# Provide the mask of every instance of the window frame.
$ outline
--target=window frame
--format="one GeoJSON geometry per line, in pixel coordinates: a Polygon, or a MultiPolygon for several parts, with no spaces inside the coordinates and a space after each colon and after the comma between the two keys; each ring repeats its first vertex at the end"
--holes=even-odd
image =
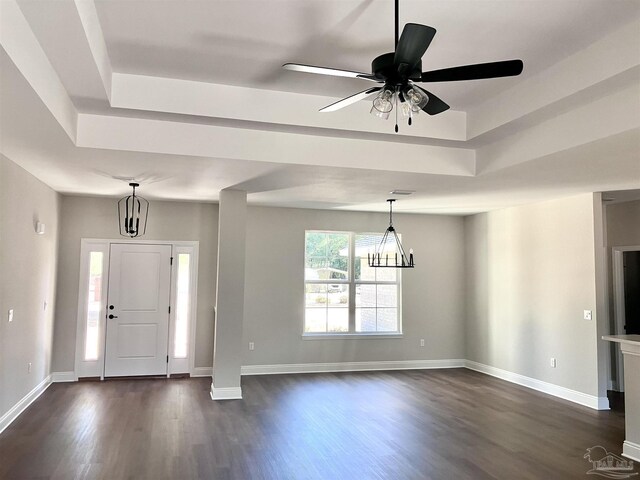
{"type": "Polygon", "coordinates": [[[384,281],[356,279],[356,260],[355,249],[356,235],[374,235],[381,236],[380,232],[361,232],[308,229],[304,231],[303,277],[302,294],[303,304],[302,327],[302,338],[306,340],[331,339],[388,338],[403,338],[402,321],[402,269],[396,269],[396,281],[384,281]],[[305,293],[307,284],[343,284],[348,286],[349,293],[348,310],[348,332],[306,332],[306,300],[305,293]],[[397,285],[397,331],[372,332],[356,332],[356,289],[358,285],[397,285]],[[306,281],[307,249],[307,235],[310,233],[339,234],[348,234],[348,278],[344,280],[335,279],[306,281]]]}

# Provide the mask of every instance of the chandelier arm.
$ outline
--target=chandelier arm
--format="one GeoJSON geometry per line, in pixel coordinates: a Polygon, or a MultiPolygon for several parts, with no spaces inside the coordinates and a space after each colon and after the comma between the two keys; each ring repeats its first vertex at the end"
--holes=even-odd
{"type": "Polygon", "coordinates": [[[408,261],[407,257],[400,240],[394,229],[394,231],[393,232],[398,250],[400,251],[402,257],[406,259],[408,261]]]}
{"type": "Polygon", "coordinates": [[[149,207],[149,202],[145,199],[141,197],[138,198],[142,198],[146,203],[145,215],[144,226],[143,224],[144,228],[142,234],[142,235],[146,234],[146,229],[148,217],[149,207]]]}
{"type": "Polygon", "coordinates": [[[130,226],[130,219],[129,215],[130,211],[129,204],[131,197],[132,196],[128,196],[126,197],[125,206],[125,232],[128,236],[129,235],[130,229],[129,224],[130,226]]]}

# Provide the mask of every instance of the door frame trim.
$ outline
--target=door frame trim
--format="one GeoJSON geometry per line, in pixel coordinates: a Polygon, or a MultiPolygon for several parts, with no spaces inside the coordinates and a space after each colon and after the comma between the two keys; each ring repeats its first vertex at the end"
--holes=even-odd
{"type": "MultiPolygon", "coordinates": [[[[623,335],[626,333],[624,329],[625,308],[624,299],[624,279],[623,256],[625,252],[634,251],[640,251],[640,244],[633,246],[616,246],[612,247],[613,304],[615,335],[623,335]]],[[[616,348],[616,355],[617,387],[620,392],[624,392],[624,383],[623,356],[620,348],[616,348]]]]}
{"type": "Polygon", "coordinates": [[[172,258],[179,253],[191,253],[190,284],[189,344],[188,358],[184,359],[175,359],[172,354],[173,348],[175,318],[176,312],[175,303],[177,268],[171,268],[170,291],[170,303],[172,307],[169,316],[169,342],[168,347],[169,361],[167,371],[167,378],[172,374],[181,373],[193,374],[195,367],[195,333],[197,321],[197,295],[199,252],[199,241],[134,240],[122,239],[109,239],[81,238],[76,334],[74,378],[77,382],[79,377],[98,377],[104,381],[106,325],[106,303],[102,304],[99,316],[99,344],[98,359],[90,361],[84,360],[84,353],[86,333],[86,320],[85,315],[87,308],[86,288],[89,278],[89,253],[96,251],[103,252],[103,281],[101,287],[101,298],[106,302],[107,298],[109,273],[110,249],[111,244],[129,244],[172,245],[172,258]]]}

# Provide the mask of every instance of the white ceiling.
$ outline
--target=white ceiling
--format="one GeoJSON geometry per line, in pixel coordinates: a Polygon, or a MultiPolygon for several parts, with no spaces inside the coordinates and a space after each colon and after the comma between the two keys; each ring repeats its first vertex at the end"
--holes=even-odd
{"type": "Polygon", "coordinates": [[[417,193],[401,201],[397,209],[408,212],[465,214],[585,192],[640,188],[640,114],[638,101],[640,61],[634,49],[626,54],[607,39],[630,38],[617,33],[640,18],[640,1],[489,0],[485,1],[401,1],[401,20],[433,25],[439,32],[423,60],[424,70],[462,64],[513,58],[525,60],[525,74],[517,78],[433,85],[432,90],[454,107],[438,117],[418,116],[419,126],[404,136],[385,132],[392,125],[373,122],[362,105],[337,117],[314,113],[316,104],[366,88],[366,82],[281,71],[280,64],[290,61],[367,71],[372,58],[393,48],[393,1],[138,1],[95,1],[95,9],[113,73],[146,75],[138,96],[125,81],[106,90],[97,67],[99,53],[89,41],[73,1],[20,0],[19,5],[27,24],[77,110],[77,138],[68,137],[53,104],[24,65],[30,53],[4,42],[0,55],[0,150],[60,193],[116,196],[125,194],[127,177],[142,180],[142,191],[150,199],[217,201],[219,189],[234,187],[248,190],[250,203],[281,206],[385,211],[385,198],[392,189],[412,189],[417,193]],[[274,141],[286,157],[288,138],[296,147],[287,160],[238,147],[246,157],[230,157],[214,147],[223,125],[249,141],[255,133],[282,132],[274,141]],[[485,171],[476,166],[476,175],[449,173],[437,166],[431,174],[402,156],[416,145],[424,145],[425,162],[435,158],[454,159],[466,151],[481,158],[485,171]],[[271,98],[273,90],[306,94],[293,98],[290,106],[272,118],[242,102],[243,95],[271,98]],[[136,118],[142,121],[139,132],[101,131],[91,137],[83,112],[95,112],[107,119],[136,118]],[[358,152],[371,140],[398,152],[398,158],[372,158],[372,164],[357,164],[358,152]],[[177,88],[149,94],[157,85],[151,77],[196,80],[212,88],[206,95],[200,86],[172,83],[177,88]],[[250,88],[231,91],[238,112],[216,109],[222,84],[250,88]],[[196,152],[189,147],[189,138],[198,138],[196,127],[209,127],[213,144],[196,152]],[[621,102],[611,109],[617,122],[598,117],[599,99],[621,102]],[[173,141],[153,133],[159,119],[164,129],[190,132],[173,141]],[[589,55],[597,56],[600,48],[611,48],[612,64],[589,63],[589,55]],[[472,120],[487,135],[470,143],[466,125],[472,120]],[[341,158],[323,159],[323,152],[341,155],[340,139],[355,142],[341,158]],[[574,132],[570,127],[586,115],[594,121],[574,132]],[[526,147],[529,136],[549,148],[526,147]],[[616,57],[633,59],[630,65],[613,64],[616,57]],[[149,140],[145,143],[134,142],[136,136],[149,140]],[[592,83],[579,84],[593,74],[592,83]]]}

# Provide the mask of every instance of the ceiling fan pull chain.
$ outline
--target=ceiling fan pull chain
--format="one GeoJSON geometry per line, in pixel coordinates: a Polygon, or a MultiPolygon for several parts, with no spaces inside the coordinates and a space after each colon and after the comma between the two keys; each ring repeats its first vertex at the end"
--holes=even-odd
{"type": "Polygon", "coordinates": [[[395,112],[395,131],[396,135],[399,131],[398,122],[398,96],[396,93],[395,100],[396,105],[395,112]]]}

